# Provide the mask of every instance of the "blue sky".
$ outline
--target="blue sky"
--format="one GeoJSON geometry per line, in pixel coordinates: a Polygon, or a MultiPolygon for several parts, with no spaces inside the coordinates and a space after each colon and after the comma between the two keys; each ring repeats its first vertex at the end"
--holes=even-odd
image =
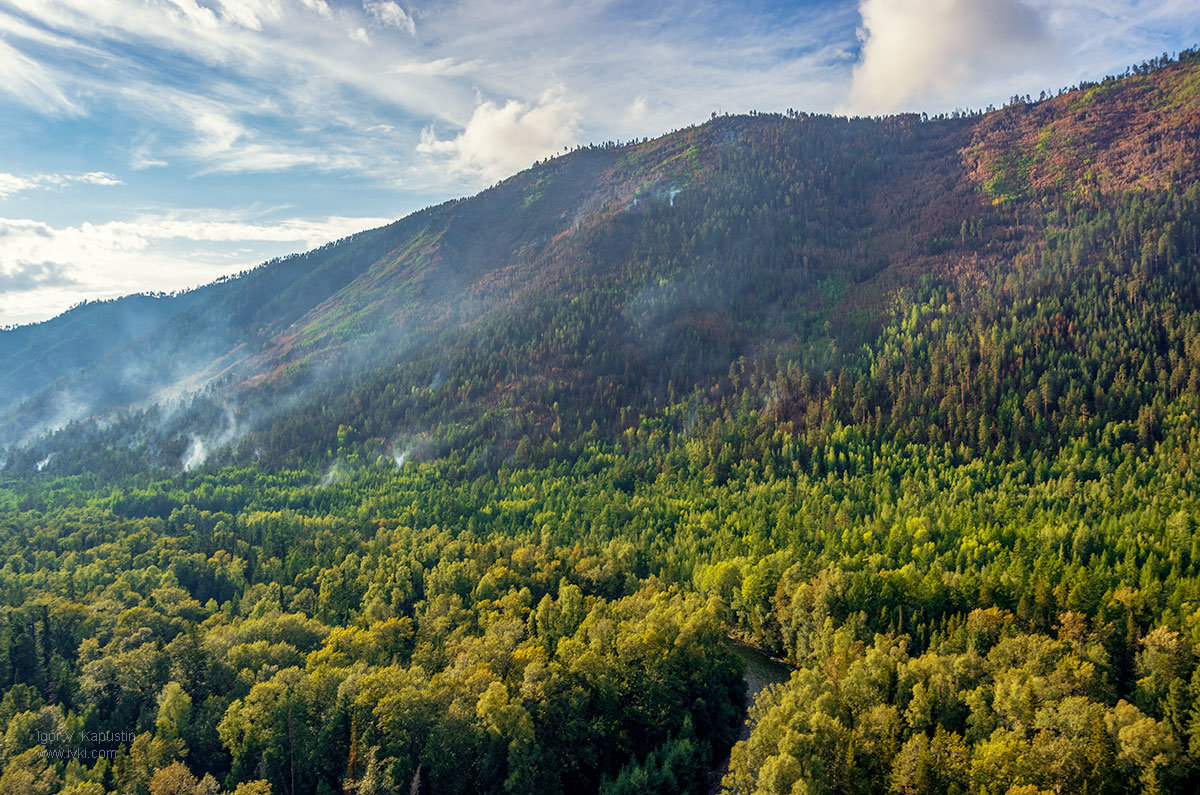
{"type": "Polygon", "coordinates": [[[84,299],[184,288],[390,220],[443,199],[476,192],[541,157],[580,143],[656,135],[707,118],[712,111],[783,110],[873,114],[905,110],[938,111],[1003,103],[1008,96],[1058,88],[1200,42],[1199,0],[851,0],[847,2],[538,2],[462,0],[0,0],[0,324],[43,320],[84,299]]]}

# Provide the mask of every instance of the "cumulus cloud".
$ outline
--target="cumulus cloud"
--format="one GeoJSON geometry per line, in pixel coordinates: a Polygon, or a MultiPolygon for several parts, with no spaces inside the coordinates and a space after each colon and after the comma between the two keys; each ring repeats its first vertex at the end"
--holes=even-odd
{"type": "Polygon", "coordinates": [[[364,0],[363,8],[375,21],[381,25],[407,31],[411,35],[415,35],[415,23],[412,17],[399,5],[391,0],[364,0]]]}
{"type": "Polygon", "coordinates": [[[1045,59],[1052,38],[1042,14],[1020,0],[861,0],[860,9],[862,24],[858,34],[862,42],[861,56],[854,70],[849,99],[843,111],[870,114],[919,109],[918,104],[935,107],[959,103],[965,90],[976,83],[1000,76],[1011,81],[1013,74],[1045,59]]]}
{"type": "Polygon", "coordinates": [[[80,174],[40,174],[26,177],[0,172],[0,199],[5,199],[20,192],[64,186],[75,183],[109,186],[124,184],[121,180],[106,172],[97,171],[80,174]]]}
{"type": "Polygon", "coordinates": [[[418,152],[445,158],[453,170],[476,175],[490,181],[506,176],[574,143],[577,139],[580,114],[575,104],[556,91],[545,92],[535,105],[509,100],[502,107],[490,101],[479,104],[464,129],[453,139],[439,140],[432,127],[423,130],[418,152]]]}

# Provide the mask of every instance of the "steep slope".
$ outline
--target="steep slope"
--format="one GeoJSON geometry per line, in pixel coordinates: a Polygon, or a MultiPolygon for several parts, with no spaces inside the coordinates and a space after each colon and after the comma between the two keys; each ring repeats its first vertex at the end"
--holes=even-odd
{"type": "Polygon", "coordinates": [[[0,425],[7,440],[32,437],[75,420],[103,415],[119,409],[156,403],[166,394],[193,391],[227,371],[241,372],[272,329],[282,328],[352,280],[373,261],[412,232],[403,221],[390,226],[355,235],[306,254],[271,262],[239,278],[227,279],[173,297],[136,296],[109,303],[86,305],[45,323],[0,332],[0,348],[14,377],[5,380],[6,411],[0,412],[0,425]],[[55,358],[53,352],[70,348],[70,356],[55,358]],[[33,378],[17,378],[23,372],[37,373],[33,378]]]}
{"type": "MultiPolygon", "coordinates": [[[[9,424],[11,431],[55,423],[51,408],[65,403],[84,417],[209,385],[208,397],[239,414],[272,415],[327,388],[320,402],[340,399],[371,368],[407,361],[406,370],[380,370],[375,379],[423,373],[435,359],[447,364],[423,375],[422,386],[454,371],[462,405],[539,414],[530,420],[552,426],[546,394],[560,390],[582,426],[613,419],[610,407],[630,401],[646,405],[726,370],[732,358],[804,336],[830,319],[852,339],[867,333],[871,309],[897,280],[892,267],[916,268],[918,228],[932,222],[940,228],[956,203],[977,201],[954,168],[967,126],[959,121],[927,126],[910,117],[879,121],[820,118],[746,117],[720,120],[643,145],[589,149],[542,164],[473,199],[444,205],[306,257],[287,260],[206,290],[209,294],[142,339],[133,340],[75,378],[60,381],[26,404],[9,424]],[[270,292],[294,277],[302,301],[270,292]],[[916,176],[932,179],[930,201],[920,195],[916,176]],[[836,315],[853,287],[855,306],[845,318],[836,315]]],[[[364,433],[383,440],[413,419],[383,415],[364,433]]],[[[169,429],[178,439],[196,432],[229,441],[226,429],[260,422],[169,429]]],[[[313,449],[312,439],[288,444],[285,452],[313,449]]],[[[318,422],[330,435],[339,423],[318,422]]]]}
{"type": "MultiPolygon", "coordinates": [[[[722,376],[739,356],[766,362],[785,352],[821,372],[878,335],[896,291],[935,283],[981,285],[1020,254],[1040,248],[1043,233],[1020,208],[1044,195],[1075,197],[1158,188],[1194,178],[1197,134],[1196,62],[1190,61],[983,116],[925,121],[912,116],[877,120],[768,115],[722,118],[642,144],[588,148],[542,163],[471,199],[449,203],[323,248],[166,301],[179,308],[150,333],[100,347],[96,360],[9,404],[3,437],[25,441],[74,419],[169,403],[139,421],[137,413],[103,431],[91,423],[9,455],[22,468],[68,448],[136,450],[146,465],[196,464],[204,451],[240,442],[243,453],[283,462],[321,459],[349,441],[372,456],[421,446],[433,454],[470,447],[492,462],[506,458],[533,428],[549,444],[579,439],[593,425],[618,428],[635,411],[653,410],[722,376]]],[[[41,350],[36,333],[22,329],[26,363],[41,350]]],[[[56,466],[85,466],[79,456],[61,456],[56,466]]],[[[49,346],[58,320],[38,332],[49,346]]]]}

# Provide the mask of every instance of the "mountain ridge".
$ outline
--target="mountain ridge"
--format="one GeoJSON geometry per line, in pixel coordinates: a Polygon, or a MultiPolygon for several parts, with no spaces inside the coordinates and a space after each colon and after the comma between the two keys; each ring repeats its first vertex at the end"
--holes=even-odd
{"type": "MultiPolygon", "coordinates": [[[[605,338],[642,368],[671,368],[673,388],[688,390],[742,355],[789,345],[821,326],[827,344],[844,350],[870,338],[895,293],[921,280],[984,274],[1038,233],[1020,218],[1020,207],[1055,189],[1090,201],[1194,178],[1199,128],[1195,61],[1186,59],[1035,103],[1017,103],[991,113],[925,121],[911,114],[871,120],[775,113],[721,118],[642,143],[585,148],[538,164],[469,199],[454,200],[332,244],[169,299],[179,311],[158,311],[138,334],[128,333],[84,366],[5,388],[8,406],[0,415],[3,441],[24,443],[75,422],[200,396],[237,414],[257,401],[259,415],[276,416],[264,394],[284,395],[283,404],[301,404],[330,379],[360,378],[439,345],[450,351],[501,312],[523,311],[546,295],[562,304],[587,293],[640,329],[626,334],[608,323],[605,338]],[[783,300],[750,283],[769,274],[792,288],[783,300]],[[772,329],[746,327],[738,313],[787,318],[772,329]],[[679,358],[670,346],[682,339],[691,347],[679,358]],[[805,311],[770,309],[790,299],[805,311]],[[1128,151],[1150,153],[1135,162],[1128,151]]],[[[522,365],[544,383],[567,372],[576,392],[588,376],[617,381],[615,363],[588,374],[586,342],[577,339],[556,364],[534,350],[522,365]]],[[[182,422],[157,436],[173,452],[184,438],[214,431],[182,422]]],[[[6,357],[15,374],[31,368],[47,347],[30,344],[6,357]]],[[[0,334],[0,354],[20,335],[53,337],[55,321],[0,334]]],[[[648,406],[660,405],[669,384],[659,377],[641,387],[648,406]]],[[[497,383],[486,403],[501,405],[512,388],[497,383]]],[[[36,445],[15,460],[44,459],[50,448],[36,445]]],[[[165,466],[173,453],[149,459],[165,466]]]]}

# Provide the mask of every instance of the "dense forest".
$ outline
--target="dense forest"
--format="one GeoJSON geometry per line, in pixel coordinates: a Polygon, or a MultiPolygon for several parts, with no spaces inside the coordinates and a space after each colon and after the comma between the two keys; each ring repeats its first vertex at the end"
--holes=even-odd
{"type": "MultiPolygon", "coordinates": [[[[0,485],[0,792],[167,795],[432,792],[1037,793],[1196,792],[1200,775],[1200,57],[1188,51],[1046,99],[954,118],[841,119],[794,114],[723,118],[646,143],[582,150],[545,162],[478,196],[186,296],[171,326],[182,334],[218,317],[259,329],[253,372],[231,370],[177,404],[134,405],[8,446],[0,485]],[[787,661],[794,673],[749,705],[732,636],[787,661]],[[603,197],[563,227],[566,195],[588,180],[604,182],[603,197]],[[275,316],[259,292],[279,289],[303,305],[275,316]],[[471,235],[508,222],[502,247],[471,235]],[[487,246],[520,253],[489,270],[487,246]],[[400,334],[382,320],[421,324],[400,334]]],[[[134,328],[101,353],[139,348],[134,328]]],[[[7,417],[42,416],[30,402],[7,417]]]]}

